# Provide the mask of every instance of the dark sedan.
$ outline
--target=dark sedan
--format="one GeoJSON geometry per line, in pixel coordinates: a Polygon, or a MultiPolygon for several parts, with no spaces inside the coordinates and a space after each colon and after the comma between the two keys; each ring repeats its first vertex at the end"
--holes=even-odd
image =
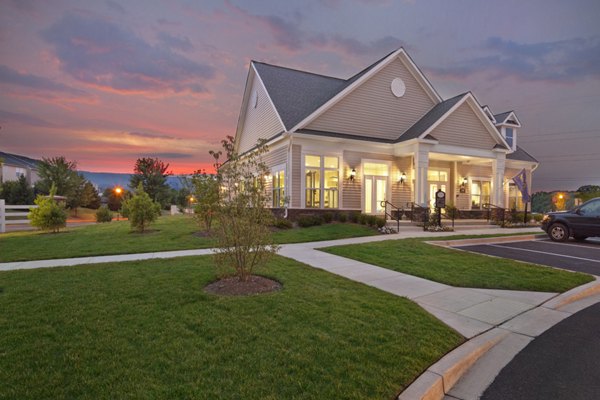
{"type": "Polygon", "coordinates": [[[590,200],[570,211],[556,212],[551,212],[544,216],[542,223],[542,229],[547,233],[551,240],[559,242],[567,241],[572,236],[575,240],[582,241],[589,237],[600,236],[600,198],[595,198],[590,200]]]}

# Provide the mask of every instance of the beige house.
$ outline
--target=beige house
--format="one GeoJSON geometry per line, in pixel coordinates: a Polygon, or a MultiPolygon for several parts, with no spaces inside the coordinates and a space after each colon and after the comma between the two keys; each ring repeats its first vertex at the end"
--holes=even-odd
{"type": "Polygon", "coordinates": [[[0,150],[0,183],[8,181],[14,181],[18,180],[20,176],[24,176],[29,184],[33,186],[39,179],[37,171],[39,160],[32,159],[24,156],[2,152],[0,150]]]}
{"type": "Polygon", "coordinates": [[[269,151],[264,158],[272,172],[266,179],[273,194],[272,207],[286,208],[292,215],[310,210],[353,210],[371,214],[382,214],[385,200],[402,209],[412,205],[431,206],[437,189],[445,191],[447,201],[465,212],[473,210],[475,216],[485,203],[510,208],[522,208],[523,204],[512,179],[521,169],[526,169],[529,186],[532,172],[539,163],[516,144],[521,125],[514,111],[494,115],[488,106],[481,106],[470,91],[444,101],[404,50],[399,48],[347,80],[252,61],[249,70],[236,135],[236,148],[239,153],[251,151],[259,138],[268,139],[269,151]]]}

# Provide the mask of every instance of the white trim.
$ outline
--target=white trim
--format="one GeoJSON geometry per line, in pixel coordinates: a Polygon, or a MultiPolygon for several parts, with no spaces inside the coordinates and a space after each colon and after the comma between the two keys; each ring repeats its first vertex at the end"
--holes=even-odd
{"type": "Polygon", "coordinates": [[[514,111],[511,111],[503,121],[500,121],[495,124],[498,125],[506,125],[515,126],[520,128],[522,127],[521,124],[514,111]],[[517,124],[507,123],[506,121],[510,119],[511,115],[517,124]]]}
{"type": "Polygon", "coordinates": [[[438,103],[442,101],[440,97],[425,77],[412,61],[402,47],[381,61],[369,71],[362,76],[322,105],[316,110],[293,127],[288,131],[293,132],[307,125],[333,106],[359,86],[369,79],[397,58],[406,66],[405,61],[399,55],[403,55],[406,60],[414,71],[410,71],[411,68],[407,68],[420,85],[423,86],[422,82],[426,82],[425,91],[431,99],[438,103]]]}
{"type": "Polygon", "coordinates": [[[489,106],[485,105],[487,106],[483,106],[482,108],[486,114],[490,117],[492,122],[495,124],[497,122],[494,116],[489,107],[489,106]]]}

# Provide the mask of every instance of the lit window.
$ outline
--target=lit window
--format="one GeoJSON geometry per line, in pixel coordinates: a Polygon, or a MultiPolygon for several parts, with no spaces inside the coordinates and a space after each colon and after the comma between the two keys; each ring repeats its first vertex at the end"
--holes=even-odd
{"type": "Polygon", "coordinates": [[[274,208],[280,208],[285,206],[285,174],[283,169],[273,172],[272,177],[272,203],[274,208]]]}
{"type": "Polygon", "coordinates": [[[524,210],[524,206],[521,193],[518,188],[514,183],[509,183],[509,191],[508,208],[512,210],[513,209],[519,211],[524,210]]]}
{"type": "Polygon", "coordinates": [[[324,156],[306,155],[305,158],[305,207],[310,208],[338,208],[339,166],[339,161],[337,157],[324,156]]]}
{"type": "Polygon", "coordinates": [[[439,170],[435,170],[429,169],[427,174],[428,176],[428,181],[441,182],[447,182],[448,180],[448,173],[447,171],[439,170]]]}
{"type": "Polygon", "coordinates": [[[476,180],[472,180],[471,185],[471,190],[470,194],[471,196],[471,205],[472,209],[481,209],[482,205],[490,203],[491,193],[491,181],[476,180]]]}

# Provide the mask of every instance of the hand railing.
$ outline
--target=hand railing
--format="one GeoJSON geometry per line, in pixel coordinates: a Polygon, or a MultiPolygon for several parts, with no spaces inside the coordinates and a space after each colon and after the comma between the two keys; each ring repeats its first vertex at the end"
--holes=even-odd
{"type": "Polygon", "coordinates": [[[413,222],[417,222],[417,220],[420,216],[423,223],[423,230],[426,231],[428,227],[429,223],[429,215],[430,211],[429,207],[424,207],[420,205],[413,203],[411,205],[411,221],[413,222]]]}
{"type": "Polygon", "coordinates": [[[490,203],[485,203],[481,205],[483,209],[487,209],[487,221],[489,222],[491,221],[500,222],[501,227],[505,227],[506,218],[507,214],[507,210],[503,207],[498,206],[490,203]]]}
{"type": "Polygon", "coordinates": [[[399,234],[400,228],[400,221],[401,215],[400,213],[404,214],[404,210],[399,208],[386,200],[384,200],[380,202],[380,206],[384,208],[385,217],[391,219],[395,219],[397,223],[397,231],[399,234]],[[396,212],[396,218],[394,218],[393,213],[394,209],[396,212]],[[388,205],[390,209],[389,214],[388,212],[388,205]]]}

